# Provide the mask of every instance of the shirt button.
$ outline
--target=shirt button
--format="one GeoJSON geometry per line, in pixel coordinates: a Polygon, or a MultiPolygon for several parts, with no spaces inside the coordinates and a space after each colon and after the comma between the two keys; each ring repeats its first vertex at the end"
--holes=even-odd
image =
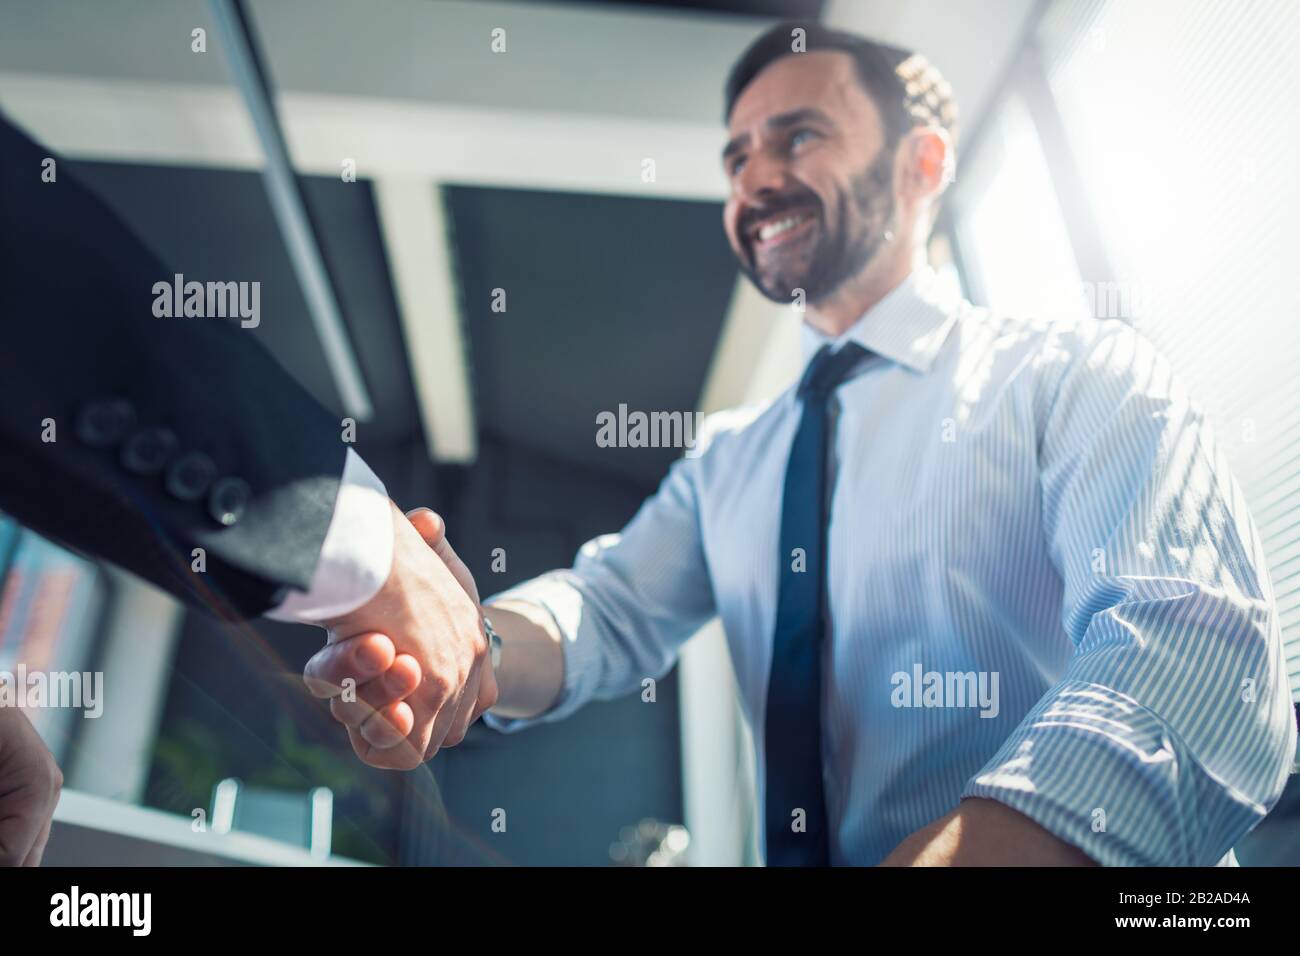
{"type": "Polygon", "coordinates": [[[136,475],[145,476],[159,474],[175,451],[178,443],[173,431],[163,427],[154,427],[139,430],[132,434],[123,447],[121,455],[121,461],[126,470],[136,475]]]}
{"type": "Polygon", "coordinates": [[[83,408],[76,421],[75,431],[79,439],[88,446],[99,448],[110,447],[120,442],[134,424],[135,414],[132,404],[125,399],[107,399],[91,402],[83,408]]]}
{"type": "Polygon", "coordinates": [[[249,485],[238,477],[223,477],[213,485],[208,501],[208,510],[211,517],[220,525],[231,526],[237,523],[241,517],[251,493],[249,485]]]}
{"type": "Polygon", "coordinates": [[[168,467],[165,479],[165,485],[169,493],[179,500],[189,502],[195,501],[202,497],[216,476],[216,466],[209,456],[197,451],[191,451],[177,459],[168,467]]]}

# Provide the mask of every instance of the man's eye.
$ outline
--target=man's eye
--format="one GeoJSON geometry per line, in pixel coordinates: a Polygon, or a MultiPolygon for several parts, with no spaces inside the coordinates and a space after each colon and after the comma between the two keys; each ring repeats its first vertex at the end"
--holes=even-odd
{"type": "Polygon", "coordinates": [[[739,157],[733,161],[731,169],[731,174],[733,177],[739,174],[744,168],[746,161],[744,157],[739,157]]]}
{"type": "Polygon", "coordinates": [[[816,137],[812,130],[798,130],[790,137],[790,145],[792,149],[796,148],[816,137]]]}

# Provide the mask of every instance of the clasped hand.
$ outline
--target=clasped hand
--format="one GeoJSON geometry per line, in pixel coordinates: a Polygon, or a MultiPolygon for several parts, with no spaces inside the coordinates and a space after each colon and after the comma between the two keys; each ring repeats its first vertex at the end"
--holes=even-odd
{"type": "Polygon", "coordinates": [[[369,602],[345,616],[326,622],[329,643],[307,663],[303,678],[314,696],[329,699],[332,716],[346,727],[354,752],[367,765],[390,769],[414,769],[444,748],[461,743],[473,721],[496,703],[498,691],[489,656],[477,590],[470,572],[447,542],[442,518],[427,509],[417,509],[405,516],[393,505],[394,557],[388,580],[369,602]]]}

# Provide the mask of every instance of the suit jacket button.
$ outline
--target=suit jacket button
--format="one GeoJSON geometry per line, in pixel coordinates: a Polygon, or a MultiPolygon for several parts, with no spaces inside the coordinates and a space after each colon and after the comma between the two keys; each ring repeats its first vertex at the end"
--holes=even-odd
{"type": "Polygon", "coordinates": [[[179,500],[188,502],[195,501],[202,497],[216,476],[216,467],[211,458],[201,452],[191,451],[178,458],[168,467],[165,479],[165,485],[169,493],[179,500]]]}
{"type": "Polygon", "coordinates": [[[124,467],[131,473],[142,476],[154,475],[160,473],[177,448],[177,439],[173,432],[163,427],[139,429],[128,438],[122,449],[121,460],[124,467]]]}
{"type": "Polygon", "coordinates": [[[90,402],[81,411],[76,421],[75,430],[78,437],[84,444],[97,448],[111,447],[121,441],[134,424],[135,414],[132,404],[125,399],[107,399],[90,402]]]}
{"type": "Polygon", "coordinates": [[[208,510],[211,517],[219,524],[231,527],[239,521],[251,495],[251,489],[245,481],[236,477],[223,477],[214,484],[208,499],[208,510]]]}

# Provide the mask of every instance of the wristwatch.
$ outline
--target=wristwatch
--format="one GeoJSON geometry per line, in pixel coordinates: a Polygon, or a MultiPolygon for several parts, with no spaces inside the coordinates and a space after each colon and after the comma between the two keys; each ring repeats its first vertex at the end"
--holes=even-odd
{"type": "Polygon", "coordinates": [[[491,664],[494,671],[499,668],[502,652],[502,640],[485,613],[482,618],[485,633],[488,638],[491,664]]]}

